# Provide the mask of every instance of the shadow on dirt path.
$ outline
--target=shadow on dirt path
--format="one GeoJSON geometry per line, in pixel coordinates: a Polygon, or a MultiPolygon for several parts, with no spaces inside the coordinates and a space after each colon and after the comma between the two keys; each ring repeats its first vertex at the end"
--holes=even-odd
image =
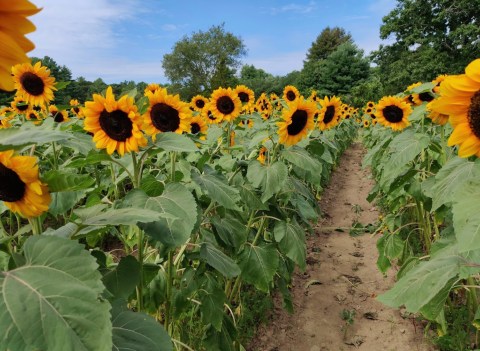
{"type": "Polygon", "coordinates": [[[411,318],[403,318],[400,311],[389,308],[376,301],[375,297],[385,291],[393,284],[395,271],[390,270],[385,278],[376,267],[377,254],[376,238],[367,233],[356,237],[349,236],[348,230],[341,233],[330,228],[351,227],[353,221],[357,220],[364,225],[375,222],[379,215],[374,206],[365,200],[373,184],[368,170],[362,170],[361,164],[365,151],[361,144],[355,143],[345,152],[332,176],[330,185],[323,193],[320,205],[323,215],[316,228],[315,235],[307,237],[307,271],[295,274],[291,292],[295,310],[292,316],[282,308],[281,299],[276,299],[275,307],[268,325],[260,327],[256,337],[249,346],[248,351],[332,351],[353,350],[376,351],[427,351],[434,350],[423,337],[423,328],[411,318]]]}

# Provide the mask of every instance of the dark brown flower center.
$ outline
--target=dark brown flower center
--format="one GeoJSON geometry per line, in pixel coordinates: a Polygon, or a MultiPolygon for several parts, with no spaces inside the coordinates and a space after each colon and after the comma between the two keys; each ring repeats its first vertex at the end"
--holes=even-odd
{"type": "Polygon", "coordinates": [[[0,200],[8,202],[14,202],[22,199],[24,195],[25,191],[25,184],[20,178],[15,171],[8,168],[1,163],[0,164],[0,200]]]}
{"type": "Polygon", "coordinates": [[[202,109],[205,105],[205,101],[201,99],[197,99],[195,102],[196,107],[202,109]]]}
{"type": "Polygon", "coordinates": [[[476,137],[480,139],[480,90],[478,90],[472,97],[468,112],[468,117],[469,125],[472,131],[476,137]]]}
{"type": "Polygon", "coordinates": [[[20,111],[22,112],[27,110],[29,106],[29,105],[24,102],[20,102],[16,104],[16,108],[20,111]]]}
{"type": "Polygon", "coordinates": [[[235,106],[233,100],[228,96],[222,96],[217,100],[216,105],[219,112],[225,115],[227,115],[233,112],[235,108],[235,106]]]}
{"type": "Polygon", "coordinates": [[[331,105],[329,107],[328,105],[324,116],[323,122],[326,124],[330,123],[333,119],[335,115],[335,107],[331,105]]]}
{"type": "Polygon", "coordinates": [[[287,90],[286,96],[287,100],[292,101],[294,101],[296,98],[296,93],[290,90],[288,92],[287,90]]]}
{"type": "Polygon", "coordinates": [[[56,112],[53,117],[55,122],[59,122],[59,123],[64,121],[65,120],[63,114],[59,112],[56,112]]]}
{"type": "Polygon", "coordinates": [[[178,110],[164,103],[158,103],[152,106],[150,114],[153,126],[159,130],[163,132],[174,132],[179,128],[180,124],[180,119],[178,110]]]}
{"type": "Polygon", "coordinates": [[[73,111],[77,114],[80,112],[80,108],[78,107],[73,107],[73,111]]]}
{"type": "Polygon", "coordinates": [[[31,72],[24,72],[20,78],[20,82],[25,91],[31,95],[36,96],[43,94],[45,86],[44,82],[43,82],[42,78],[31,72]]]}
{"type": "Polygon", "coordinates": [[[434,96],[429,92],[423,92],[419,94],[419,100],[423,102],[429,102],[433,100],[434,98],[434,96]]]}
{"type": "Polygon", "coordinates": [[[404,116],[403,111],[402,109],[397,106],[393,105],[389,105],[384,108],[382,113],[384,117],[388,122],[393,123],[397,123],[402,121],[404,116]]]}
{"type": "Polygon", "coordinates": [[[100,115],[99,121],[102,129],[110,138],[116,141],[124,142],[132,136],[133,123],[128,117],[127,113],[121,110],[117,110],[110,112],[103,110],[100,115]]]}
{"type": "Polygon", "coordinates": [[[307,123],[308,117],[308,113],[304,110],[296,110],[293,114],[291,118],[292,120],[291,124],[287,127],[288,134],[293,136],[298,134],[303,131],[307,123]]]}
{"type": "Polygon", "coordinates": [[[249,95],[247,93],[243,92],[239,92],[238,94],[239,98],[240,99],[242,103],[248,103],[249,101],[249,95]]]}
{"type": "Polygon", "coordinates": [[[197,134],[199,133],[201,129],[198,123],[192,123],[191,126],[191,133],[193,134],[197,134]]]}
{"type": "Polygon", "coordinates": [[[207,113],[207,117],[211,120],[213,121],[217,119],[216,118],[212,113],[213,112],[209,111],[207,113]]]}

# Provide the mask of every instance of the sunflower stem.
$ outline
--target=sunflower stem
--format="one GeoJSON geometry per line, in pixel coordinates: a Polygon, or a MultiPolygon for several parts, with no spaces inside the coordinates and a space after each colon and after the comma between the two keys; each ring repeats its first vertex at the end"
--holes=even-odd
{"type": "Polygon", "coordinates": [[[56,144],[53,140],[52,144],[53,154],[53,159],[54,169],[57,170],[58,170],[58,153],[56,148],[56,144]]]}
{"type": "Polygon", "coordinates": [[[173,252],[170,250],[168,254],[167,267],[167,284],[166,291],[165,314],[165,328],[170,335],[172,335],[171,330],[171,323],[172,325],[171,316],[171,300],[172,296],[173,278],[173,252]]]}
{"type": "Polygon", "coordinates": [[[40,221],[40,217],[35,217],[33,218],[29,218],[28,220],[32,228],[32,233],[35,235],[41,235],[42,233],[42,226],[40,221]]]}
{"type": "Polygon", "coordinates": [[[137,189],[140,187],[141,181],[141,165],[137,160],[136,155],[133,151],[131,152],[133,167],[133,178],[132,180],[133,186],[136,190],[137,189]]]}
{"type": "Polygon", "coordinates": [[[175,180],[175,171],[176,155],[177,155],[176,151],[172,151],[170,154],[171,165],[170,174],[170,178],[173,183],[175,180]]]}
{"type": "Polygon", "coordinates": [[[144,282],[143,277],[144,252],[144,243],[143,232],[138,226],[134,226],[134,231],[137,236],[138,261],[139,261],[140,268],[140,272],[139,283],[137,287],[137,293],[138,311],[143,311],[143,286],[144,282]]]}

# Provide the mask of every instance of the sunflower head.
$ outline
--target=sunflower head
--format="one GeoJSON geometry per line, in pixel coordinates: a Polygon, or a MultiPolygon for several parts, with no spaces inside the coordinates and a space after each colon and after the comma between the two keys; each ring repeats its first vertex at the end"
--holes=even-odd
{"type": "Polygon", "coordinates": [[[32,67],[31,63],[18,64],[12,67],[12,71],[15,87],[17,90],[17,94],[28,103],[35,105],[43,105],[50,102],[54,97],[53,91],[56,90],[55,83],[55,78],[50,76],[50,70],[46,67],[41,65],[40,61],[36,62],[32,67]]]}
{"type": "Polygon", "coordinates": [[[447,76],[448,75],[443,74],[438,76],[431,82],[435,84],[435,86],[433,88],[433,92],[437,94],[439,94],[440,90],[440,86],[443,81],[444,81],[447,76]]]}
{"type": "Polygon", "coordinates": [[[205,140],[208,129],[207,121],[200,115],[196,115],[191,118],[190,125],[190,132],[191,134],[199,136],[201,140],[205,140]]]}
{"type": "Polygon", "coordinates": [[[70,120],[68,116],[68,112],[65,110],[60,110],[54,105],[49,105],[48,111],[49,109],[49,116],[53,118],[55,122],[60,123],[70,120]]]}
{"type": "Polygon", "coordinates": [[[93,139],[98,149],[106,149],[107,153],[112,154],[116,150],[122,157],[126,152],[139,151],[139,146],[146,146],[146,140],[141,130],[141,120],[133,98],[126,95],[122,96],[117,102],[110,85],[107,89],[105,97],[98,94],[93,94],[93,101],[86,101],[84,110],[85,116],[84,129],[93,134],[93,139]]]}
{"type": "Polygon", "coordinates": [[[307,136],[309,130],[314,129],[314,115],[316,111],[316,106],[314,102],[307,100],[301,97],[290,104],[288,108],[283,110],[282,121],[277,123],[278,126],[279,142],[288,145],[294,145],[307,136]]]}
{"type": "Polygon", "coordinates": [[[153,83],[151,83],[147,85],[144,90],[144,95],[147,95],[148,92],[155,93],[155,91],[162,89],[159,84],[153,83]]]}
{"type": "Polygon", "coordinates": [[[321,106],[321,108],[318,115],[318,119],[317,123],[320,130],[327,130],[332,128],[338,124],[343,111],[345,110],[339,97],[334,96],[330,98],[326,96],[319,101],[321,106]]]}
{"type": "Polygon", "coordinates": [[[242,105],[240,100],[238,96],[235,91],[230,88],[219,88],[212,92],[208,106],[208,109],[215,115],[223,120],[230,122],[240,115],[242,105]]]}
{"type": "MultiPolygon", "coordinates": [[[[257,110],[261,115],[263,119],[268,119],[270,118],[274,108],[271,102],[268,98],[265,93],[262,93],[257,100],[255,106],[257,110]]],[[[279,101],[277,98],[275,101],[279,101]]]]}
{"type": "Polygon", "coordinates": [[[409,115],[411,114],[412,110],[411,106],[407,103],[401,97],[393,96],[384,96],[378,103],[375,108],[376,112],[375,114],[377,122],[385,126],[393,129],[391,130],[397,131],[401,130],[407,127],[410,123],[408,120],[409,115]]]}
{"type": "Polygon", "coordinates": [[[77,116],[79,118],[84,118],[83,108],[77,99],[71,99],[69,103],[71,108],[70,107],[70,111],[73,116],[77,116]]]}
{"type": "Polygon", "coordinates": [[[193,110],[201,112],[204,108],[208,102],[208,99],[205,97],[201,95],[195,95],[191,100],[190,105],[193,109],[193,110]]]}
{"type": "Polygon", "coordinates": [[[35,157],[27,156],[15,156],[13,150],[0,152],[0,198],[11,211],[18,213],[22,216],[27,218],[36,217],[48,210],[51,198],[47,188],[39,179],[37,161],[35,157]]]}
{"type": "Polygon", "coordinates": [[[283,91],[283,99],[289,103],[293,102],[300,98],[300,94],[298,90],[295,86],[291,85],[286,85],[283,91]]]}
{"type": "Polygon", "coordinates": [[[262,146],[259,151],[257,159],[261,164],[265,164],[267,151],[268,151],[266,147],[264,146],[262,146]]]}
{"type": "Polygon", "coordinates": [[[254,93],[251,89],[244,85],[238,85],[234,90],[234,91],[237,95],[239,98],[242,104],[243,105],[252,106],[255,102],[254,93]]]}

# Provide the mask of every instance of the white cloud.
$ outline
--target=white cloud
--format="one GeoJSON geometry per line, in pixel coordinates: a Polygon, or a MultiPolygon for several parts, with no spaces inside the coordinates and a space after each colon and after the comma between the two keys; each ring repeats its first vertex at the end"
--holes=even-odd
{"type": "Polygon", "coordinates": [[[275,14],[288,12],[293,13],[299,13],[304,14],[313,12],[316,8],[316,2],[312,1],[307,4],[290,3],[280,7],[270,8],[270,13],[275,15],[275,14]]]}

